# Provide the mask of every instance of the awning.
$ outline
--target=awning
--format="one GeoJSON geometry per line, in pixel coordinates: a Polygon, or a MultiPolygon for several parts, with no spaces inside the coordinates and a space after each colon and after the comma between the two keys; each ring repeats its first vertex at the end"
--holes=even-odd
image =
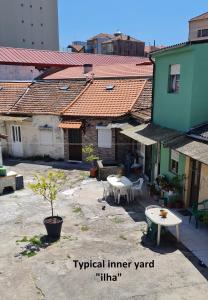
{"type": "Polygon", "coordinates": [[[131,126],[130,124],[126,122],[124,123],[110,123],[107,125],[99,125],[99,123],[96,127],[96,129],[120,129],[124,130],[127,129],[132,128],[132,124],[131,126]]]}
{"type": "Polygon", "coordinates": [[[60,123],[58,127],[64,129],[80,129],[82,125],[82,122],[81,122],[64,121],[60,123]]]}
{"type": "Polygon", "coordinates": [[[165,143],[165,147],[168,147],[177,151],[185,155],[203,163],[208,165],[208,144],[203,143],[198,141],[196,141],[186,136],[180,136],[165,143]]]}
{"type": "Polygon", "coordinates": [[[181,135],[178,131],[152,124],[143,124],[134,127],[130,129],[128,129],[121,131],[121,133],[143,144],[147,146],[155,144],[158,142],[163,142],[169,139],[181,135]]]}
{"type": "Polygon", "coordinates": [[[32,121],[32,118],[30,117],[25,117],[9,116],[0,116],[0,122],[3,121],[12,121],[10,122],[16,121],[20,122],[27,121],[32,121]]]}

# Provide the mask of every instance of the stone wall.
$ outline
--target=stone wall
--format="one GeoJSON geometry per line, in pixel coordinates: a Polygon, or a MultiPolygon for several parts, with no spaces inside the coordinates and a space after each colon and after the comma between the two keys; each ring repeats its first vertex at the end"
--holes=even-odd
{"type": "Polygon", "coordinates": [[[126,155],[129,149],[131,149],[133,140],[130,138],[120,133],[121,130],[119,129],[117,129],[117,158],[118,162],[124,163],[126,158],[126,155]]]}

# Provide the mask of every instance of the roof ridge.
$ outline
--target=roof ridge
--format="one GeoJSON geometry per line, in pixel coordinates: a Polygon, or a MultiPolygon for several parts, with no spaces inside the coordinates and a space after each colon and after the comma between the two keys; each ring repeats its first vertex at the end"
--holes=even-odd
{"type": "Polygon", "coordinates": [[[144,81],[143,85],[138,94],[135,100],[131,106],[129,111],[131,112],[131,111],[139,98],[144,90],[145,86],[148,81],[147,79],[145,80],[144,81]]]}
{"type": "Polygon", "coordinates": [[[31,85],[34,83],[32,81],[27,87],[23,94],[19,97],[19,98],[8,111],[8,112],[12,112],[12,111],[14,108],[18,103],[18,102],[22,100],[22,99],[26,94],[29,90],[31,85]]]}
{"type": "Polygon", "coordinates": [[[78,100],[89,87],[91,84],[91,80],[89,83],[88,82],[86,86],[81,92],[80,94],[79,92],[79,94],[66,108],[60,113],[61,115],[65,113],[67,110],[71,108],[71,106],[73,106],[75,102],[79,101],[78,100]]]}

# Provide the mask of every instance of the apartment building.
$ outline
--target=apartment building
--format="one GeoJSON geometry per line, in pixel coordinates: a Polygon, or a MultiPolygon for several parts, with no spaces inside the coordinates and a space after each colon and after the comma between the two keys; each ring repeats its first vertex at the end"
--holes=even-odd
{"type": "Polygon", "coordinates": [[[193,18],[189,21],[189,41],[204,40],[208,39],[208,12],[207,12],[193,18]]]}
{"type": "Polygon", "coordinates": [[[57,0],[1,0],[0,19],[0,46],[9,47],[38,49],[59,50],[58,18],[58,11],[57,0]]]}

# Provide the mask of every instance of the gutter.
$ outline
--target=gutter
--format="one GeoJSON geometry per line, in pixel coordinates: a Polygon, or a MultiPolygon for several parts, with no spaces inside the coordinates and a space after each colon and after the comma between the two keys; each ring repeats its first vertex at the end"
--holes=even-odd
{"type": "Polygon", "coordinates": [[[150,54],[149,58],[153,65],[153,77],[152,81],[153,79],[152,84],[152,100],[151,115],[151,120],[149,121],[153,122],[153,118],[154,104],[155,88],[155,78],[156,66],[155,62],[152,58],[150,54]]]}

